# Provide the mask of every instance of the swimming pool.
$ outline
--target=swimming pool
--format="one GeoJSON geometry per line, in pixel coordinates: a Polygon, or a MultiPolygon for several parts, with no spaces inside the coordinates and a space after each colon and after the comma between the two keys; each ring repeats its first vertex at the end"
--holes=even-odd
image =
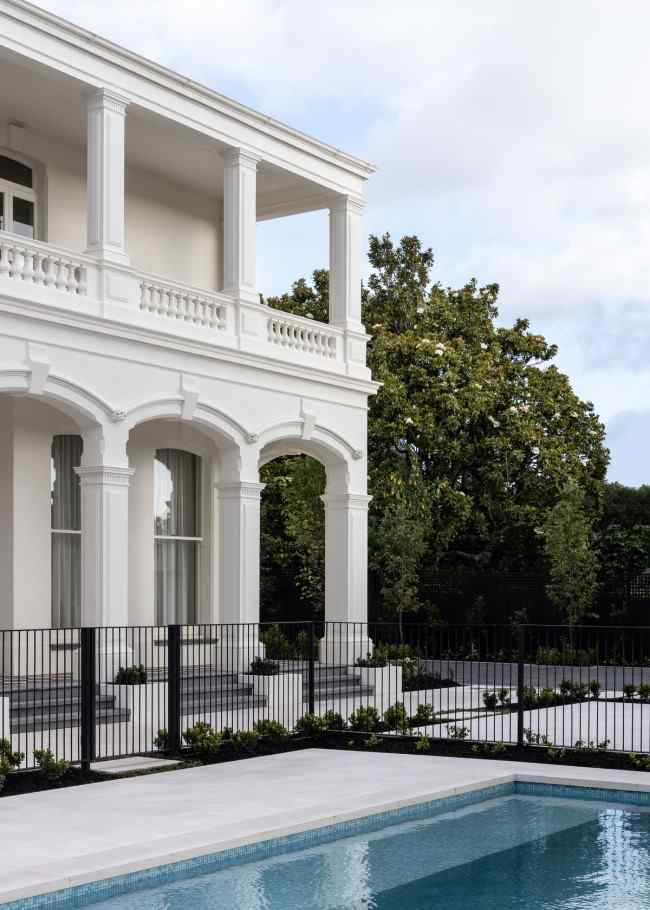
{"type": "Polygon", "coordinates": [[[224,907],[234,910],[430,910],[535,908],[539,910],[638,910],[650,906],[650,794],[515,783],[508,783],[448,798],[229,851],[11,904],[6,908],[96,908],[100,910],[205,910],[224,907]]]}

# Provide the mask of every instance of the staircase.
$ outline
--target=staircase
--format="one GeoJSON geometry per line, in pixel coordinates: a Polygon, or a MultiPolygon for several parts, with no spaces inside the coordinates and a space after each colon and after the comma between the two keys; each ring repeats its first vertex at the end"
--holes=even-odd
{"type": "MultiPolygon", "coordinates": [[[[79,681],[73,679],[71,675],[34,678],[28,680],[17,678],[0,680],[0,695],[9,698],[10,733],[14,734],[79,726],[81,715],[81,687],[79,681]]],[[[114,695],[98,694],[96,700],[96,718],[98,724],[127,722],[129,718],[129,711],[116,707],[114,695]]]]}

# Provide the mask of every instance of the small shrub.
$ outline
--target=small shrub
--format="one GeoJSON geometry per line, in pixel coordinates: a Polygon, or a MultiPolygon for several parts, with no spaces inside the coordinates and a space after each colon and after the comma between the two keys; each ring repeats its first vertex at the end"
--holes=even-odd
{"type": "Polygon", "coordinates": [[[411,717],[411,726],[425,726],[433,723],[435,718],[434,711],[432,705],[426,704],[420,704],[417,709],[416,713],[411,717]]]}
{"type": "Polygon", "coordinates": [[[650,755],[640,755],[632,751],[628,756],[630,762],[636,770],[645,771],[650,771],[650,755]]]}
{"type": "Polygon", "coordinates": [[[254,658],[250,665],[250,672],[255,675],[270,676],[278,673],[278,666],[274,661],[268,658],[263,658],[258,656],[254,658]]]}
{"type": "Polygon", "coordinates": [[[277,660],[308,659],[310,655],[310,636],[304,630],[300,631],[293,642],[289,641],[278,624],[274,624],[260,633],[260,641],[265,645],[266,658],[277,660]]]}
{"type": "Polygon", "coordinates": [[[120,667],[115,677],[115,684],[122,685],[139,685],[147,682],[147,672],[143,664],[126,667],[120,667]]]}
{"type": "Polygon", "coordinates": [[[499,702],[501,706],[505,707],[511,704],[511,699],[510,692],[507,688],[502,688],[497,692],[499,702]]]}
{"type": "Polygon", "coordinates": [[[315,714],[307,713],[300,718],[296,723],[296,731],[315,739],[321,737],[326,728],[325,718],[315,714]]]}
{"type": "Polygon", "coordinates": [[[636,694],[637,690],[636,685],[632,684],[627,684],[623,686],[623,692],[624,698],[629,699],[633,699],[636,694]]]}
{"type": "Polygon", "coordinates": [[[277,721],[269,719],[264,719],[254,723],[253,728],[258,737],[264,737],[275,744],[280,744],[288,737],[288,731],[286,727],[277,721]]]}
{"type": "Polygon", "coordinates": [[[63,760],[57,760],[50,749],[44,750],[34,750],[34,758],[41,772],[49,782],[55,782],[59,780],[66,774],[70,767],[70,762],[63,760]]]}
{"type": "Polygon", "coordinates": [[[4,738],[0,740],[0,792],[4,787],[7,776],[13,771],[19,768],[25,756],[23,752],[12,752],[11,743],[8,739],[4,738]]]}
{"type": "Polygon", "coordinates": [[[640,700],[644,702],[650,701],[650,684],[646,683],[641,683],[637,688],[637,694],[640,700]]]}
{"type": "Polygon", "coordinates": [[[484,691],[483,694],[483,702],[485,707],[488,711],[492,711],[496,709],[498,701],[497,693],[493,691],[484,691]]]}
{"type": "Polygon", "coordinates": [[[385,710],[383,717],[384,722],[389,729],[399,731],[406,731],[409,726],[409,719],[404,704],[399,701],[385,710]]]}
{"type": "Polygon", "coordinates": [[[380,746],[382,741],[377,735],[373,733],[368,739],[364,740],[365,747],[369,750],[375,750],[380,746]]]}
{"type": "Polygon", "coordinates": [[[183,734],[183,738],[195,756],[201,761],[209,762],[215,760],[217,756],[224,738],[224,734],[215,732],[211,726],[205,722],[199,721],[192,727],[187,729],[183,734]]]}
{"type": "Polygon", "coordinates": [[[260,734],[255,730],[251,731],[243,730],[232,734],[228,739],[236,753],[244,754],[253,754],[256,750],[259,744],[260,734]]]}
{"type": "Polygon", "coordinates": [[[561,661],[561,653],[558,648],[546,647],[538,647],[535,657],[535,663],[546,665],[560,665],[561,661]]]}
{"type": "Polygon", "coordinates": [[[589,688],[592,698],[598,700],[601,690],[601,685],[599,681],[594,679],[589,682],[589,688]]]}
{"type": "Polygon", "coordinates": [[[566,749],[559,749],[550,745],[546,750],[546,754],[550,761],[560,761],[565,757],[566,753],[566,749]]]}
{"type": "Polygon", "coordinates": [[[541,745],[550,746],[552,745],[547,735],[535,732],[528,728],[524,730],[524,737],[526,745],[541,745]]]}
{"type": "Polygon", "coordinates": [[[498,755],[506,751],[507,745],[502,742],[497,742],[493,743],[483,743],[472,745],[472,750],[473,754],[491,756],[498,755]]]}
{"type": "Polygon", "coordinates": [[[459,740],[464,740],[468,739],[470,735],[470,731],[467,727],[454,725],[447,725],[448,738],[459,740]]]}
{"type": "Polygon", "coordinates": [[[563,679],[560,684],[559,689],[561,694],[565,697],[569,697],[573,690],[573,685],[574,685],[572,680],[563,679]]]}
{"type": "Polygon", "coordinates": [[[366,658],[358,658],[355,663],[357,667],[368,668],[382,668],[387,666],[388,662],[387,658],[379,652],[375,652],[374,654],[367,653],[366,658]]]}
{"type": "Polygon", "coordinates": [[[332,710],[328,710],[323,716],[323,720],[327,729],[335,731],[341,731],[345,729],[346,725],[341,714],[332,710]]]}
{"type": "Polygon", "coordinates": [[[160,728],[158,732],[153,741],[153,745],[158,751],[162,751],[164,752],[168,750],[169,741],[169,737],[168,732],[166,728],[160,728]]]}
{"type": "Polygon", "coordinates": [[[416,741],[415,746],[415,751],[420,754],[429,753],[431,750],[431,745],[428,738],[423,735],[416,741]]]}
{"type": "Polygon", "coordinates": [[[361,706],[350,714],[349,722],[352,730],[363,732],[374,732],[379,726],[380,719],[377,710],[371,706],[361,706]]]}

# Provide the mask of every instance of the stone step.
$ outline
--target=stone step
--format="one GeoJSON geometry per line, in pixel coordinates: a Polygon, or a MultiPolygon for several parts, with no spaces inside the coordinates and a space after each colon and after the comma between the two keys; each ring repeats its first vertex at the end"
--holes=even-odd
{"type": "MultiPolygon", "coordinates": [[[[35,714],[21,714],[16,717],[11,717],[10,725],[11,733],[18,733],[35,732],[43,730],[60,729],[80,726],[80,711],[75,709],[63,711],[59,710],[50,714],[46,712],[35,714]]],[[[103,708],[96,709],[96,724],[103,724],[124,723],[130,721],[130,712],[125,709],[103,708]]]]}

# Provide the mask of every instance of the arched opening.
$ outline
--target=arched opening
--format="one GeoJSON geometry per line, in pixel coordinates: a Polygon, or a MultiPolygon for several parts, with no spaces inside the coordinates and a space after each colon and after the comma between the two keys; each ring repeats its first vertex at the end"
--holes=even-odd
{"type": "Polygon", "coordinates": [[[265,485],[261,499],[260,566],[260,618],[263,623],[284,623],[305,620],[323,620],[325,607],[325,519],[322,498],[326,485],[326,469],[320,461],[305,454],[278,456],[261,467],[260,480],[265,485]]]}
{"type": "Polygon", "coordinates": [[[89,424],[85,414],[74,420],[72,407],[29,396],[4,393],[0,395],[0,577],[0,628],[69,628],[81,624],[81,518],[79,481],[75,469],[81,463],[82,445],[81,430],[89,424]]]}
{"type": "Polygon", "coordinates": [[[129,464],[134,471],[129,490],[129,622],[134,625],[194,624],[214,621],[217,592],[217,534],[214,493],[221,471],[220,450],[210,433],[196,424],[169,418],[153,418],[137,425],[130,431],[127,448],[129,464]]]}

